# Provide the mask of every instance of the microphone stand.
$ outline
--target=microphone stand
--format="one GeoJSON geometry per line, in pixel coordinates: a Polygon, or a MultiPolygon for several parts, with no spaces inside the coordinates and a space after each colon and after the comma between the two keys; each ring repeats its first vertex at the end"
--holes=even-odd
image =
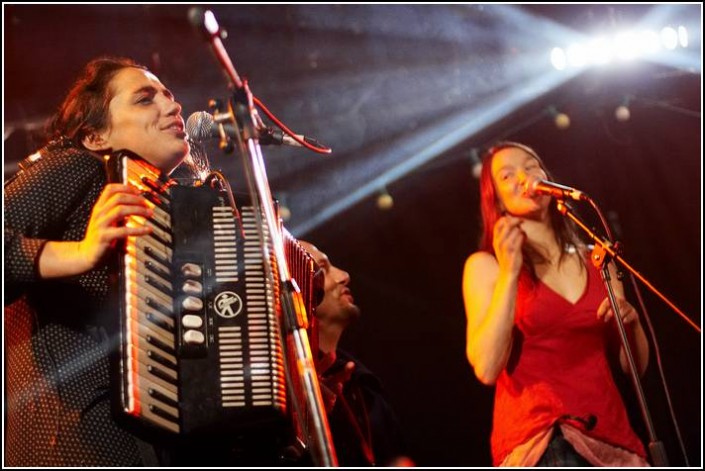
{"type": "MultiPolygon", "coordinates": [[[[240,79],[220,39],[220,31],[212,12],[193,8],[189,14],[192,22],[205,36],[222,67],[233,93],[229,106],[229,115],[237,131],[236,136],[242,158],[249,191],[252,201],[262,248],[264,265],[269,279],[278,282],[282,315],[286,332],[291,338],[296,361],[295,373],[304,390],[303,395],[312,430],[312,459],[316,465],[329,467],[338,465],[318,380],[311,353],[310,344],[306,330],[307,316],[302,296],[298,286],[290,274],[286,259],[282,232],[277,220],[258,137],[253,97],[246,82],[240,79]],[[272,273],[271,261],[275,264],[277,273],[272,273]]],[[[301,414],[300,420],[305,423],[307,418],[301,414]]]]}
{"type": "Polygon", "coordinates": [[[609,241],[602,238],[589,229],[585,224],[568,206],[563,199],[557,199],[557,209],[571,220],[584,231],[595,244],[591,256],[591,260],[594,266],[600,270],[602,279],[608,292],[608,296],[620,334],[621,341],[628,363],[631,377],[649,437],[649,451],[654,467],[668,467],[668,460],[663,442],[657,439],[653,423],[645,397],[631,349],[615,295],[611,283],[611,276],[609,272],[608,263],[613,259],[641,280],[661,297],[665,298],[617,253],[615,246],[609,241]]]}

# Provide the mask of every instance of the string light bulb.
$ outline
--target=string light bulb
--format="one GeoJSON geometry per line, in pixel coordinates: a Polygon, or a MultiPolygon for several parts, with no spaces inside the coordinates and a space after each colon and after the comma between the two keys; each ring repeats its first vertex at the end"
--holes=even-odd
{"type": "Polygon", "coordinates": [[[555,126],[559,129],[562,130],[569,128],[571,123],[570,118],[566,113],[560,112],[555,106],[550,106],[548,110],[553,118],[555,126]]]}
{"type": "Polygon", "coordinates": [[[290,209],[287,204],[287,199],[286,195],[282,194],[276,199],[278,203],[278,210],[279,216],[283,222],[288,222],[291,218],[292,214],[290,209]]]}
{"type": "Polygon", "coordinates": [[[615,109],[615,117],[618,121],[623,122],[627,122],[630,118],[630,110],[629,106],[630,98],[629,96],[625,96],[622,101],[620,105],[615,109]]]}
{"type": "Polygon", "coordinates": [[[394,205],[394,201],[392,197],[387,190],[385,186],[379,191],[376,202],[377,206],[380,210],[386,211],[391,209],[394,205]]]}
{"type": "Polygon", "coordinates": [[[472,168],[472,173],[473,177],[479,180],[481,175],[482,169],[482,164],[478,149],[473,147],[470,151],[469,156],[471,162],[472,168]]]}

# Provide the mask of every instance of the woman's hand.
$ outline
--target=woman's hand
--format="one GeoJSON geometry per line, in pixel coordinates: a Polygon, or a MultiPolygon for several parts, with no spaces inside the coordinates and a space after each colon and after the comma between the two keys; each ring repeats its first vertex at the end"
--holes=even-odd
{"type": "Polygon", "coordinates": [[[522,248],[526,235],[521,228],[522,219],[511,216],[503,216],[496,222],[494,227],[493,246],[500,270],[512,274],[518,274],[521,268],[523,261],[522,248]]]}
{"type": "Polygon", "coordinates": [[[111,247],[117,240],[132,236],[147,235],[151,230],[143,224],[139,225],[131,223],[123,225],[119,224],[128,216],[141,216],[148,219],[152,214],[152,210],[148,205],[147,200],[140,195],[139,191],[127,185],[117,184],[108,184],[104,189],[93,208],[84,239],[79,244],[79,251],[88,270],[94,268],[106,254],[111,247]]]}
{"type": "MultiPolygon", "coordinates": [[[[634,322],[638,322],[638,313],[631,304],[622,298],[617,298],[618,309],[619,309],[623,324],[628,325],[634,322]]],[[[603,320],[604,322],[608,322],[614,318],[614,312],[608,297],[606,297],[599,306],[597,312],[597,318],[603,320]]]]}
{"type": "Polygon", "coordinates": [[[96,267],[118,239],[149,234],[151,230],[141,218],[149,218],[153,211],[146,199],[141,196],[138,190],[126,185],[118,184],[107,184],[94,205],[86,230],[84,239],[78,242],[68,241],[48,241],[42,250],[39,261],[39,274],[41,278],[55,278],[82,274],[96,267]],[[138,216],[128,221],[125,225],[121,224],[127,216],[138,216]]]}
{"type": "MultiPolygon", "coordinates": [[[[641,376],[645,373],[649,358],[649,345],[642,327],[639,321],[639,315],[635,308],[623,298],[617,297],[617,302],[622,321],[625,327],[630,327],[626,331],[627,337],[637,369],[641,376]]],[[[614,319],[614,312],[609,301],[609,298],[605,298],[597,309],[597,317],[607,322],[614,319]]],[[[624,348],[620,344],[619,353],[619,359],[622,370],[627,374],[630,370],[629,363],[624,348]]]]}

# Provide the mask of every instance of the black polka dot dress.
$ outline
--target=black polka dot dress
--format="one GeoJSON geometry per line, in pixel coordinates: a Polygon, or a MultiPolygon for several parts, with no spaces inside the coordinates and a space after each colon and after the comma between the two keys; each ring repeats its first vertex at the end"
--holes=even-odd
{"type": "Polygon", "coordinates": [[[82,240],[93,205],[105,184],[105,172],[101,158],[72,146],[68,140],[57,140],[40,151],[41,158],[7,183],[4,190],[5,356],[6,415],[5,464],[9,466],[138,466],[142,463],[136,439],[115,424],[110,412],[108,353],[118,345],[109,336],[107,327],[111,312],[107,304],[108,288],[107,267],[101,266],[80,276],[53,280],[40,280],[37,271],[38,255],[47,240],[82,240]]]}

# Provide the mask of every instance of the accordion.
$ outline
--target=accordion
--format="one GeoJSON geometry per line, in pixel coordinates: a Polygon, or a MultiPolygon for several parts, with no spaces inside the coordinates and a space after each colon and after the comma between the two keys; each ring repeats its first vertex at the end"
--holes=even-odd
{"type": "MultiPolygon", "coordinates": [[[[113,408],[119,419],[137,432],[150,437],[206,435],[282,426],[290,423],[287,383],[287,354],[282,329],[278,286],[267,273],[277,273],[271,250],[263,250],[253,207],[239,200],[235,210],[225,192],[205,186],[195,187],[177,185],[162,178],[158,170],[140,158],[127,152],[120,152],[107,157],[108,180],[137,188],[154,206],[151,218],[129,217],[125,224],[144,223],[152,229],[149,235],[127,238],[118,252],[114,296],[118,311],[119,346],[113,360],[113,408]]],[[[283,229],[288,263],[299,286],[309,314],[319,300],[322,284],[315,262],[290,234],[283,229]]]]}

